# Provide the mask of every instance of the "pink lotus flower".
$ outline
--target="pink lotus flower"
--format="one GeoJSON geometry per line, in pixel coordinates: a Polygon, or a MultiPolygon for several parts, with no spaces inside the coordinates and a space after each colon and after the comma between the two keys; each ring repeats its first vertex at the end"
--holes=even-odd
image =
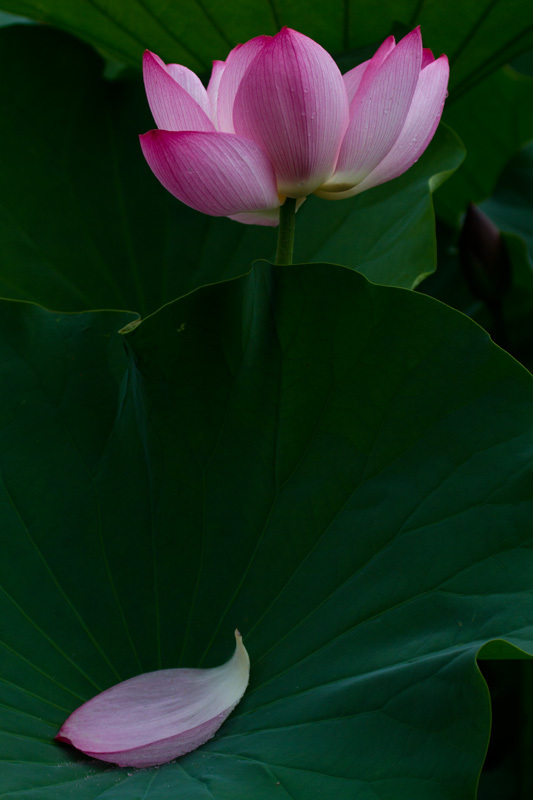
{"type": "Polygon", "coordinates": [[[419,27],[396,44],[393,35],[386,39],[372,58],[342,76],[331,56],[312,39],[285,27],[275,37],[260,36],[234,48],[225,62],[215,61],[207,91],[192,71],[176,64],[165,65],[158,56],[148,51],[144,55],[144,80],[149,104],[158,128],[140,136],[144,156],[159,181],[179,200],[206,214],[229,217],[248,224],[277,225],[280,207],[286,197],[303,198],[312,193],[329,200],[349,197],[401,175],[419,158],[433,137],[441,116],[447,88],[449,70],[446,56],[435,59],[429,49],[423,49],[419,27]]]}
{"type": "Polygon", "coordinates": [[[236,648],[233,657],[221,666],[209,669],[167,669],[143,674],[120,683],[101,693],[78,708],[67,718],[55,739],[70,744],[90,756],[122,766],[148,767],[164,763],[191,751],[208,741],[216,732],[243,696],[248,683],[250,663],[239,632],[235,630],[236,648]]]}

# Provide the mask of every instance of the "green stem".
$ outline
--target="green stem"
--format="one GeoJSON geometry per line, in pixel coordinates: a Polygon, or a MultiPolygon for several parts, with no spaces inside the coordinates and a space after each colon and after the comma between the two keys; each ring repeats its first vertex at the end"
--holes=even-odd
{"type": "Polygon", "coordinates": [[[287,197],[284,203],[280,208],[280,220],[279,224],[277,250],[275,263],[278,265],[289,265],[293,263],[293,256],[295,223],[296,199],[287,197]]]}

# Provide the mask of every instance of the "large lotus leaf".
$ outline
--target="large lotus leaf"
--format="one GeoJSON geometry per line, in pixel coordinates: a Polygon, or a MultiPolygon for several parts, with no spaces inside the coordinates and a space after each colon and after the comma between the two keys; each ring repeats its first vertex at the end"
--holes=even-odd
{"type": "Polygon", "coordinates": [[[298,213],[296,229],[295,259],[299,261],[327,261],[353,267],[375,282],[407,288],[412,288],[435,269],[437,260],[435,233],[435,218],[432,199],[432,194],[462,162],[465,151],[453,131],[441,124],[434,139],[422,157],[409,171],[399,178],[362,194],[348,201],[323,202],[312,195],[298,213]]]}
{"type": "Polygon", "coordinates": [[[472,800],[489,733],[489,697],[475,663],[477,652],[497,658],[533,648],[532,548],[533,378],[466,318],[429,298],[402,289],[372,285],[351,270],[320,264],[281,269],[259,264],[249,276],[201,289],[137,324],[124,314],[105,312],[62,316],[28,304],[3,301],[0,319],[4,400],[1,408],[2,538],[0,617],[2,621],[0,794],[4,800],[135,800],[235,800],[326,797],[341,800],[472,800]],[[194,753],[156,770],[121,770],[86,758],[51,739],[69,711],[95,692],[136,673],[162,666],[217,664],[230,655],[235,626],[242,629],[252,662],[251,684],[241,704],[213,740],[194,753]],[[126,353],[115,330],[125,324],[126,353]]]}
{"type": "Polygon", "coordinates": [[[0,0],[3,10],[51,23],[88,41],[120,61],[139,67],[143,49],[156,50],[166,61],[183,63],[195,70],[208,70],[212,59],[224,59],[232,46],[260,34],[273,34],[283,25],[289,25],[316,39],[330,51],[339,52],[375,43],[386,37],[393,28],[409,29],[420,23],[428,46],[449,55],[453,66],[452,83],[462,93],[501,65],[533,44],[533,10],[529,0],[449,0],[439,3],[420,0],[383,0],[377,12],[375,0],[330,0],[303,4],[297,0],[232,0],[222,3],[217,0],[182,0],[178,3],[165,0],[147,0],[125,3],[121,0],[49,0],[0,0]]]}
{"type": "Polygon", "coordinates": [[[24,18],[15,16],[4,12],[0,12],[0,27],[21,23],[29,22],[24,18]]]}
{"type": "MultiPolygon", "coordinates": [[[[274,257],[277,231],[202,215],[182,205],[165,191],[146,166],[138,142],[138,133],[153,127],[140,79],[109,82],[101,77],[102,63],[89,49],[62,34],[31,26],[0,31],[0,45],[7,61],[18,65],[10,80],[0,85],[0,102],[11,114],[0,130],[0,143],[9,157],[2,159],[0,170],[3,197],[0,213],[0,235],[4,244],[0,258],[0,295],[35,301],[53,309],[126,308],[145,314],[201,285],[244,273],[256,257],[274,257]]],[[[298,214],[296,257],[300,260],[338,260],[363,272],[374,281],[410,287],[435,266],[434,221],[431,192],[462,159],[462,150],[451,132],[441,129],[428,151],[410,171],[397,180],[352,199],[334,202],[309,199],[298,214]]]]}
{"type": "Polygon", "coordinates": [[[461,167],[439,192],[436,197],[436,205],[439,215],[451,224],[456,224],[459,216],[471,202],[478,203],[491,195],[495,188],[501,171],[506,163],[525,143],[533,138],[533,78],[521,74],[507,66],[455,102],[449,103],[445,109],[444,119],[459,135],[467,150],[467,157],[461,167]]]}

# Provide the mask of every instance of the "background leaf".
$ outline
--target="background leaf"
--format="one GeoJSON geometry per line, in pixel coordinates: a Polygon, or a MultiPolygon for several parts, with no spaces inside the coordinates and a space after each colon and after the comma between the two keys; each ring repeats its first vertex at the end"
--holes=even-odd
{"type": "Polygon", "coordinates": [[[473,289],[465,278],[460,262],[459,230],[442,224],[438,225],[439,257],[439,270],[422,284],[420,289],[436,297],[470,316],[486,328],[497,343],[509,352],[529,369],[533,369],[533,255],[533,230],[531,224],[533,188],[533,147],[530,143],[512,157],[502,171],[493,194],[478,207],[501,230],[508,255],[508,282],[505,277],[506,269],[500,264],[502,271],[499,277],[494,273],[489,279],[493,284],[495,304],[483,302],[479,295],[475,297],[472,293],[473,289]]]}
{"type": "Polygon", "coordinates": [[[480,206],[502,230],[520,236],[526,244],[529,257],[529,264],[533,267],[533,142],[523,148],[511,159],[502,172],[493,196],[480,206]]]}
{"type": "Polygon", "coordinates": [[[0,11],[0,27],[16,24],[30,22],[24,18],[8,14],[0,11]]]}
{"type": "Polygon", "coordinates": [[[489,197],[494,191],[500,174],[507,161],[533,136],[533,79],[506,67],[493,75],[463,97],[445,107],[444,118],[460,137],[466,148],[468,156],[464,163],[450,181],[440,189],[436,196],[436,206],[439,216],[451,225],[456,225],[470,202],[478,203],[489,197]]]}
{"type": "MultiPolygon", "coordinates": [[[[101,78],[102,64],[92,51],[62,34],[31,26],[0,31],[0,43],[6,59],[18,64],[16,73],[0,87],[0,103],[7,111],[0,132],[0,143],[9,158],[3,159],[0,174],[4,190],[0,208],[0,235],[4,243],[0,260],[0,293],[5,296],[34,301],[53,309],[122,308],[147,313],[201,285],[244,273],[253,259],[274,256],[277,231],[209,217],[190,210],[165,192],[149,170],[139,148],[138,133],[154,127],[139,78],[111,81],[101,78]]],[[[300,260],[339,260],[362,271],[374,281],[411,287],[435,267],[436,255],[431,192],[462,160],[462,149],[452,133],[443,129],[417,164],[402,178],[350,200],[334,203],[310,198],[298,214],[296,258],[300,260]]]]}
{"type": "Polygon", "coordinates": [[[305,800],[313,793],[336,798],[472,800],[488,736],[489,696],[474,661],[485,642],[503,638],[521,650],[532,651],[531,521],[533,379],[472,322],[430,299],[404,290],[372,285],[350,270],[319,264],[278,270],[259,264],[250,276],[202,289],[164,308],[127,333],[128,360],[114,331],[134,319],[117,313],[55,314],[27,304],[4,302],[0,319],[4,397],[0,448],[6,557],[0,561],[2,641],[0,716],[3,742],[0,793],[7,800],[22,792],[29,800],[118,798],[244,800],[287,796],[305,800]],[[51,741],[66,713],[96,691],[140,671],[164,666],[214,664],[230,654],[235,625],[241,626],[252,661],[252,683],[241,705],[212,742],[174,764],[139,772],[105,767],[51,741]]]}
{"type": "Polygon", "coordinates": [[[533,208],[533,144],[528,144],[510,160],[501,174],[494,194],[482,204],[481,208],[506,235],[507,246],[512,259],[513,283],[503,300],[503,318],[508,340],[508,349],[530,369],[533,368],[532,348],[533,344],[533,226],[532,222],[533,208]]]}
{"type": "Polygon", "coordinates": [[[293,0],[230,0],[222,5],[214,0],[183,0],[178,4],[157,0],[139,0],[126,4],[119,0],[78,0],[74,5],[68,0],[0,0],[4,10],[53,24],[89,42],[118,60],[140,68],[142,53],[145,48],[155,50],[166,62],[178,62],[200,71],[210,69],[212,59],[224,59],[231,47],[256,35],[273,34],[283,25],[291,26],[319,41],[326,49],[336,53],[381,42],[395,27],[401,32],[422,24],[425,43],[440,53],[445,51],[453,61],[452,84],[460,92],[466,91],[497,68],[533,45],[533,11],[529,0],[449,0],[445,3],[431,3],[426,0],[384,0],[377,14],[374,0],[332,0],[326,3],[302,4],[293,0]]]}

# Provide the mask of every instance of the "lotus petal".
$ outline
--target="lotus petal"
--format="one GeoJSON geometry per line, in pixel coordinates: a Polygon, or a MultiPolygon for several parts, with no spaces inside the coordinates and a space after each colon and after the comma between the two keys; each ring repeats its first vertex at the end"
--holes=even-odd
{"type": "Polygon", "coordinates": [[[71,714],[55,738],[72,745],[86,754],[98,759],[129,767],[149,767],[168,762],[195,749],[210,740],[241,699],[248,685],[250,662],[239,631],[235,631],[236,647],[233,657],[221,666],[209,669],[167,669],[143,674],[125,681],[103,692],[84,704],[71,714]]]}
{"type": "Polygon", "coordinates": [[[241,213],[229,215],[229,218],[235,221],[245,224],[257,225],[274,227],[279,224],[279,208],[275,208],[262,211],[241,213]]]}
{"type": "Polygon", "coordinates": [[[226,66],[225,62],[218,60],[214,60],[210,79],[207,88],[207,96],[209,104],[209,109],[210,117],[217,129],[218,129],[218,95],[220,82],[226,66]]]}
{"type": "Polygon", "coordinates": [[[343,79],[346,89],[349,103],[351,104],[355,96],[361,85],[363,77],[365,78],[365,83],[370,83],[374,78],[386,57],[392,52],[396,45],[394,36],[391,35],[382,43],[372,58],[362,63],[343,75],[343,79]]]}
{"type": "Polygon", "coordinates": [[[368,60],[358,65],[342,76],[346,91],[349,104],[351,103],[359,88],[363,77],[367,68],[370,64],[372,60],[368,60]]]}
{"type": "Polygon", "coordinates": [[[218,129],[223,132],[235,133],[233,118],[233,109],[236,95],[246,71],[251,63],[261,51],[270,37],[262,35],[250,40],[244,44],[237,45],[229,54],[225,62],[225,66],[218,85],[217,100],[217,113],[218,129]]]}
{"type": "Polygon", "coordinates": [[[233,107],[233,121],[236,133],[259,144],[269,157],[275,169],[280,194],[297,198],[307,196],[332,175],[343,134],[348,123],[349,112],[347,94],[340,71],[331,56],[317,43],[305,36],[288,28],[283,28],[276,36],[269,38],[249,65],[240,83],[233,107]]]}
{"type": "Polygon", "coordinates": [[[421,68],[422,58],[422,42],[419,27],[406,36],[394,48],[392,41],[386,40],[368,65],[350,106],[350,122],[341,146],[334,177],[322,187],[326,191],[345,191],[358,184],[380,163],[399,136],[411,105],[421,68]]]}
{"type": "Polygon", "coordinates": [[[411,106],[403,128],[396,142],[382,161],[348,196],[357,194],[401,175],[415,163],[425,150],[433,137],[441,117],[446,96],[449,73],[448,58],[444,55],[425,66],[421,72],[411,106]]]}
{"type": "Polygon", "coordinates": [[[431,49],[427,48],[423,48],[422,59],[421,69],[423,69],[427,66],[435,61],[435,58],[431,49]]]}
{"type": "Polygon", "coordinates": [[[173,131],[191,130],[198,131],[214,131],[215,128],[210,118],[210,106],[206,91],[198,77],[188,68],[175,64],[166,65],[156,54],[146,50],[143,60],[143,73],[145,88],[150,108],[158,129],[173,131]]]}
{"type": "Polygon", "coordinates": [[[213,132],[176,132],[153,130],[140,137],[143,153],[151,169],[165,188],[181,201],[200,212],[215,216],[228,216],[279,208],[280,202],[278,197],[274,172],[266,155],[257,144],[232,134],[213,132]]]}

